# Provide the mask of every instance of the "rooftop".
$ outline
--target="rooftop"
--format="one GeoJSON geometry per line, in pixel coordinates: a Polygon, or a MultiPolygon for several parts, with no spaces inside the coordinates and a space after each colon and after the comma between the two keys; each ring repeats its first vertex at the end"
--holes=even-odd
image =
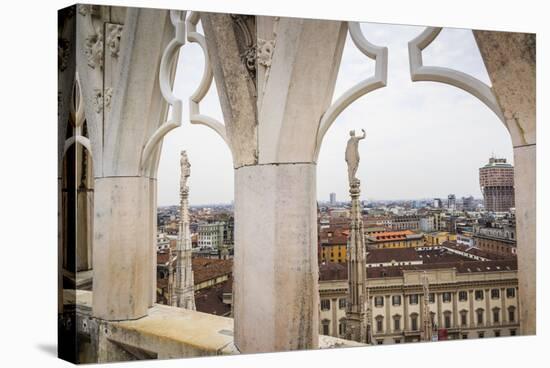
{"type": "Polygon", "coordinates": [[[400,262],[404,262],[419,261],[420,259],[417,252],[414,248],[384,248],[380,249],[373,249],[368,251],[367,256],[367,263],[376,264],[385,263],[393,261],[400,262]]]}

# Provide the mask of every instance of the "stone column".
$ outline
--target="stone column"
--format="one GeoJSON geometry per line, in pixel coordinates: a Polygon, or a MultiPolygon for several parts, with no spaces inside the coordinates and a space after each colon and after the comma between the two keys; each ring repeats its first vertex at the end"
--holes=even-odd
{"type": "Polygon", "coordinates": [[[94,253],[94,285],[93,312],[96,317],[109,320],[121,320],[138,318],[146,314],[150,300],[149,245],[150,238],[147,231],[149,227],[149,179],[141,177],[112,177],[96,179],[94,253]]]}
{"type": "Polygon", "coordinates": [[[263,352],[318,348],[319,328],[316,193],[316,165],[314,157],[319,122],[331,101],[347,28],[344,22],[200,13],[224,119],[222,135],[231,149],[235,171],[235,210],[234,301],[235,346],[243,353],[263,352]]]}
{"type": "Polygon", "coordinates": [[[339,337],[339,331],[338,324],[339,326],[339,321],[337,317],[338,300],[337,298],[333,298],[331,299],[332,309],[332,336],[337,337],[339,337]]]}
{"type": "Polygon", "coordinates": [[[442,328],[442,293],[435,293],[435,295],[437,306],[437,325],[438,329],[442,328]]]}
{"type": "Polygon", "coordinates": [[[476,325],[477,325],[477,323],[474,319],[474,316],[476,312],[474,310],[474,292],[473,290],[469,290],[468,296],[469,300],[469,327],[472,328],[476,325]]]}
{"type": "MultiPolygon", "coordinates": [[[[404,297],[403,299],[404,307],[404,330],[407,331],[409,330],[409,319],[410,317],[408,311],[408,305],[407,298],[404,297]]],[[[424,298],[418,298],[422,300],[424,298]]]]}
{"type": "Polygon", "coordinates": [[[503,325],[507,324],[508,320],[508,315],[506,307],[506,303],[505,288],[501,288],[500,290],[501,306],[502,313],[501,316],[501,320],[503,325]]]}
{"type": "Polygon", "coordinates": [[[511,136],[514,149],[514,166],[515,198],[517,233],[520,322],[521,334],[528,335],[536,333],[536,38],[535,34],[486,31],[473,31],[492,84],[492,89],[502,110],[505,120],[505,124],[511,136]]]}
{"type": "Polygon", "coordinates": [[[248,165],[235,170],[235,245],[234,270],[234,292],[235,338],[241,351],[250,349],[256,352],[310,348],[317,345],[318,319],[318,289],[316,205],[316,169],[314,164],[248,165]]]}
{"type": "Polygon", "coordinates": [[[95,6],[82,4],[77,7],[76,66],[79,77],[93,161],[94,179],[94,201],[93,250],[94,280],[93,316],[106,320],[122,320],[135,319],[145,316],[154,299],[155,258],[156,176],[152,161],[142,162],[143,148],[161,123],[166,106],[161,97],[158,74],[161,55],[173,32],[167,11],[161,10],[95,6]]]}
{"type": "Polygon", "coordinates": [[[386,325],[386,334],[390,334],[392,330],[392,324],[393,316],[391,315],[390,302],[390,295],[386,295],[385,298],[385,305],[386,325]]]}
{"type": "Polygon", "coordinates": [[[486,304],[485,311],[486,309],[485,324],[486,326],[490,326],[492,323],[492,312],[490,306],[490,291],[489,289],[485,289],[484,294],[485,292],[484,298],[485,296],[485,306],[486,304]]]}

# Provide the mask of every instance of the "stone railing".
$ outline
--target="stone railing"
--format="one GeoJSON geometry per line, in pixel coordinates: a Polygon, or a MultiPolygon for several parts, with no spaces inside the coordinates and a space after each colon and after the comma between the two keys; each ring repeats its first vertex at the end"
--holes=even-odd
{"type": "MultiPolygon", "coordinates": [[[[79,290],[64,290],[64,298],[65,310],[74,310],[74,325],[76,329],[78,357],[80,363],[107,362],[148,359],[161,359],[240,354],[234,344],[233,331],[233,319],[190,310],[157,304],[150,308],[147,316],[136,320],[114,322],[100,320],[91,316],[91,309],[93,296],[92,292],[79,290]]],[[[366,346],[357,342],[321,335],[318,340],[320,349],[332,348],[366,346]]],[[[74,338],[74,334],[69,334],[64,338],[74,338]]]]}

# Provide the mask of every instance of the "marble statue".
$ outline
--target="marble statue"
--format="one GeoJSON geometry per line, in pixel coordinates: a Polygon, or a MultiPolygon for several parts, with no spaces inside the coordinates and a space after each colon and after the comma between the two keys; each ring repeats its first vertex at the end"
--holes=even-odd
{"type": "Polygon", "coordinates": [[[365,129],[362,129],[363,135],[361,136],[355,136],[355,130],[350,130],[350,137],[347,144],[345,155],[345,160],[348,166],[348,173],[349,181],[350,185],[360,180],[355,177],[358,167],[360,158],[358,148],[358,142],[366,137],[365,129]]]}

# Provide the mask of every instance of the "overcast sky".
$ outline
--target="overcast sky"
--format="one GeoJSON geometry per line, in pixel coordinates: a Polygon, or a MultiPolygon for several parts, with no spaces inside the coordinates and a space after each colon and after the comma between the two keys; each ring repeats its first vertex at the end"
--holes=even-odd
{"type": "MultiPolygon", "coordinates": [[[[361,26],[367,39],[374,44],[389,47],[388,85],[361,98],[346,109],[336,120],[325,136],[318,163],[317,178],[318,200],[328,200],[330,192],[335,192],[338,200],[348,200],[347,171],[344,154],[350,129],[365,129],[367,136],[359,145],[361,159],[357,175],[361,180],[362,199],[406,199],[444,197],[453,192],[458,197],[471,195],[481,197],[478,180],[478,169],[493,155],[506,158],[513,164],[513,152],[510,138],[505,128],[492,111],[474,97],[452,86],[429,82],[411,82],[409,72],[407,42],[423,31],[423,27],[365,23],[361,26]]],[[[158,205],[178,204],[179,198],[179,151],[187,150],[191,164],[191,176],[189,180],[191,204],[229,203],[233,200],[233,170],[230,151],[221,138],[207,127],[189,124],[188,120],[187,101],[200,81],[203,65],[202,51],[196,44],[186,44],[181,51],[175,81],[176,95],[184,101],[184,121],[181,127],[169,133],[164,140],[158,175],[158,205]]],[[[489,79],[471,31],[459,29],[444,29],[436,39],[423,53],[424,64],[450,67],[466,72],[488,84],[489,79]]],[[[361,54],[348,36],[336,86],[334,100],[358,81],[372,75],[375,62],[361,54]]],[[[223,121],[214,82],[210,91],[201,104],[201,112],[223,121]]]]}

